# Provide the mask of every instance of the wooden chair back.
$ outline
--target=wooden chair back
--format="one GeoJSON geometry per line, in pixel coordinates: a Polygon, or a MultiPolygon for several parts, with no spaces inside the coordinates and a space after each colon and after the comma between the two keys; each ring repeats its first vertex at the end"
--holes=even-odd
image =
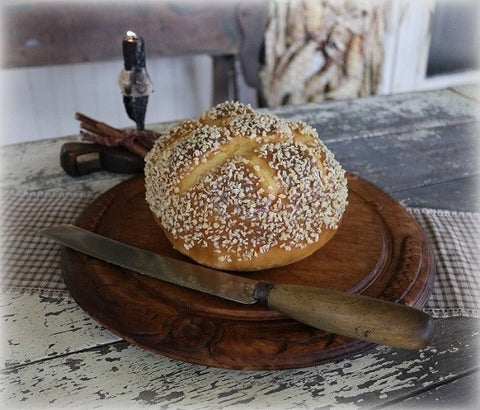
{"type": "Polygon", "coordinates": [[[127,30],[137,31],[145,40],[148,58],[160,56],[174,56],[192,54],[209,54],[213,59],[214,86],[212,91],[214,103],[230,99],[238,99],[239,75],[251,87],[259,88],[260,57],[267,12],[266,1],[230,1],[226,2],[206,1],[200,3],[179,0],[170,2],[122,3],[70,3],[22,4],[5,6],[3,12],[2,66],[6,68],[104,61],[118,58],[121,54],[120,44],[127,30]]]}

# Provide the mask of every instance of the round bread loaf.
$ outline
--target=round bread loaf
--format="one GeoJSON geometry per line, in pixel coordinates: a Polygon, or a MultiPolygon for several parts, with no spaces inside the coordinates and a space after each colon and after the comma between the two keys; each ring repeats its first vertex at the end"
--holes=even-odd
{"type": "Polygon", "coordinates": [[[219,269],[248,271],[264,269],[289,264],[307,257],[327,242],[335,234],[347,203],[347,182],[344,171],[313,128],[302,122],[288,121],[272,114],[256,113],[250,106],[235,102],[224,102],[205,112],[197,119],[184,121],[159,138],[146,157],[145,172],[146,200],[156,220],[176,249],[201,264],[219,269]]]}

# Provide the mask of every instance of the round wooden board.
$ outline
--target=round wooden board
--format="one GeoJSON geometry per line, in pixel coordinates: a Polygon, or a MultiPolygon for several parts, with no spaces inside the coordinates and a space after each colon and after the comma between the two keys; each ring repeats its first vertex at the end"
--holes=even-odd
{"type": "MultiPolygon", "coordinates": [[[[335,335],[302,324],[261,306],[240,304],[163,282],[109,264],[69,249],[64,249],[62,263],[64,281],[78,304],[91,316],[111,331],[133,344],[148,350],[183,361],[217,367],[254,370],[302,367],[342,358],[371,347],[369,343],[335,335]]],[[[302,284],[364,294],[421,308],[426,302],[433,286],[434,266],[431,250],[423,232],[417,223],[400,204],[372,184],[354,175],[349,175],[349,204],[337,233],[326,245],[307,259],[288,266],[263,271],[241,274],[249,277],[280,283],[302,284]]],[[[143,176],[137,176],[120,184],[103,194],[87,207],[75,223],[80,226],[103,235],[161,254],[184,260],[189,260],[174,250],[152,217],[145,201],[143,176]]]]}

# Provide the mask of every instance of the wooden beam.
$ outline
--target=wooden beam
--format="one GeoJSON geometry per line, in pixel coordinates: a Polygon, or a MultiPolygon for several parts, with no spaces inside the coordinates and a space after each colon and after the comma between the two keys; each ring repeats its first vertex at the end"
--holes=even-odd
{"type": "Polygon", "coordinates": [[[6,6],[3,11],[3,36],[2,46],[3,66],[7,68],[30,66],[65,64],[115,59],[121,57],[121,41],[127,30],[132,30],[145,39],[148,57],[189,54],[236,55],[242,48],[242,53],[249,56],[258,54],[258,50],[250,50],[261,46],[261,40],[250,38],[252,33],[259,35],[259,21],[265,23],[266,5],[264,0],[243,2],[239,1],[200,3],[178,0],[167,2],[125,3],[103,2],[98,4],[77,2],[69,3],[50,3],[39,5],[34,3],[6,6]]]}

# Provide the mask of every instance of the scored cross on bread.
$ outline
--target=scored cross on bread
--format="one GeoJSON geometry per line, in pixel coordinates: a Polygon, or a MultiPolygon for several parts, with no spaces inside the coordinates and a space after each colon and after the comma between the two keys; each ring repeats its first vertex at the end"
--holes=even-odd
{"type": "Polygon", "coordinates": [[[203,265],[229,270],[258,270],[291,263],[307,257],[329,240],[336,231],[347,202],[347,184],[344,171],[333,155],[319,139],[316,130],[302,122],[288,121],[275,115],[257,113],[250,106],[235,102],[225,102],[207,111],[197,119],[184,121],[159,138],[146,158],[145,173],[146,199],[155,218],[175,248],[203,265]]]}

